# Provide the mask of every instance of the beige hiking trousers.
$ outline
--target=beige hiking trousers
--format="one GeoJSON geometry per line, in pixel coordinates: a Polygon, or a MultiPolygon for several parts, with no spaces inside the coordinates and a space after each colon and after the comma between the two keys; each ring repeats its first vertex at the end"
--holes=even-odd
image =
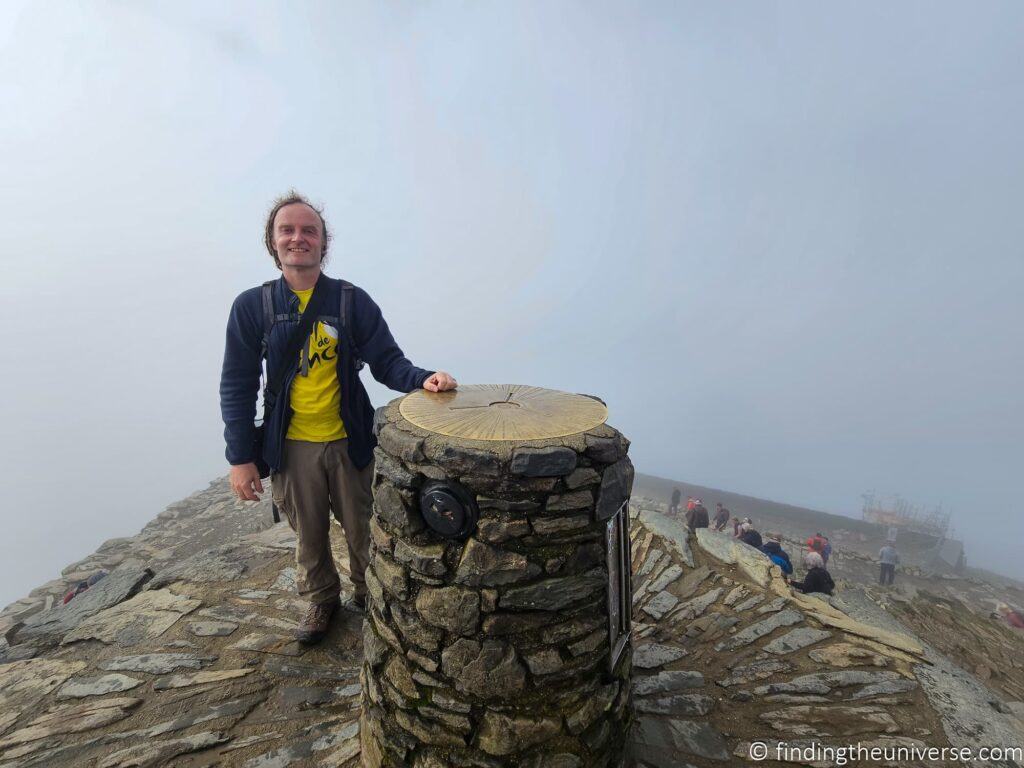
{"type": "Polygon", "coordinates": [[[298,593],[316,604],[336,599],[340,590],[340,580],[330,546],[329,534],[331,513],[343,527],[348,547],[352,582],[357,596],[366,595],[364,576],[369,556],[369,523],[372,501],[373,461],[361,470],[356,469],[348,454],[348,439],[320,443],[285,439],[281,471],[271,474],[272,494],[275,503],[297,535],[296,561],[298,593]]]}

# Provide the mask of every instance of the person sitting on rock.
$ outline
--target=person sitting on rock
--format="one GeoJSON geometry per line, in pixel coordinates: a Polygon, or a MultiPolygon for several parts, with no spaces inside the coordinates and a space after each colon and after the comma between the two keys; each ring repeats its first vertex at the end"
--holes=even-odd
{"type": "Polygon", "coordinates": [[[748,517],[746,521],[740,527],[740,533],[739,540],[759,550],[761,549],[763,543],[761,535],[753,526],[748,517]]]}
{"type": "Polygon", "coordinates": [[[716,512],[712,522],[712,526],[715,530],[720,532],[724,530],[730,519],[730,511],[723,506],[721,502],[716,503],[716,512]]]}
{"type": "Polygon", "coordinates": [[[764,543],[761,549],[769,558],[773,563],[779,566],[785,576],[790,576],[793,572],[793,567],[789,555],[782,549],[778,534],[766,534],[767,539],[764,543]]]}
{"type": "Polygon", "coordinates": [[[686,522],[690,531],[694,531],[698,528],[708,528],[709,524],[709,516],[707,510],[698,499],[697,502],[693,508],[688,510],[686,514],[686,522]]]}
{"type": "Polygon", "coordinates": [[[812,551],[805,556],[804,561],[808,568],[803,581],[790,583],[793,588],[806,594],[813,593],[821,593],[832,596],[835,586],[834,581],[825,567],[823,559],[819,553],[812,551]]]}
{"type": "Polygon", "coordinates": [[[1010,626],[1017,629],[1024,629],[1024,618],[1021,613],[1012,609],[1008,604],[1002,602],[997,605],[997,612],[1002,619],[1010,626]]]}

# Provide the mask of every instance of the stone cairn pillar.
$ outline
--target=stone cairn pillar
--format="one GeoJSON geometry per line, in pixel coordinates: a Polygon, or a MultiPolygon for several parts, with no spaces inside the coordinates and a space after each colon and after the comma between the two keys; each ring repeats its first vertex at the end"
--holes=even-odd
{"type": "Polygon", "coordinates": [[[605,423],[606,407],[596,398],[516,385],[480,385],[437,394],[417,391],[378,410],[375,427],[378,437],[364,641],[361,735],[364,766],[590,768],[622,765],[631,716],[631,671],[628,505],[634,470],[626,454],[630,442],[605,423]],[[436,533],[438,506],[429,507],[429,484],[458,487],[480,519],[457,539],[436,533]]]}

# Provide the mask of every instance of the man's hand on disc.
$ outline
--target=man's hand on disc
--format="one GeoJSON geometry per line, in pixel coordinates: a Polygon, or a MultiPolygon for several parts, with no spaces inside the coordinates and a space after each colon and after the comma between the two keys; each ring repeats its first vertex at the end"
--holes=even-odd
{"type": "Polygon", "coordinates": [[[254,501],[259,501],[258,494],[264,491],[257,467],[253,462],[239,465],[232,465],[230,471],[230,485],[236,496],[243,500],[254,501]]]}
{"type": "Polygon", "coordinates": [[[439,392],[451,390],[457,387],[457,380],[445,371],[437,371],[425,380],[423,384],[423,388],[432,392],[439,392]]]}

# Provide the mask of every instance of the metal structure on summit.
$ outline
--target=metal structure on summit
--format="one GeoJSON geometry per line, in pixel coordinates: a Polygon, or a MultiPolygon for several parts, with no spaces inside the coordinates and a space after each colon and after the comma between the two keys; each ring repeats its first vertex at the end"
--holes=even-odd
{"type": "Polygon", "coordinates": [[[862,519],[869,522],[888,527],[895,527],[903,530],[916,532],[943,538],[951,534],[950,527],[951,513],[942,509],[941,505],[933,508],[928,508],[910,503],[900,495],[884,496],[876,495],[873,491],[862,495],[863,500],[862,519]]]}

